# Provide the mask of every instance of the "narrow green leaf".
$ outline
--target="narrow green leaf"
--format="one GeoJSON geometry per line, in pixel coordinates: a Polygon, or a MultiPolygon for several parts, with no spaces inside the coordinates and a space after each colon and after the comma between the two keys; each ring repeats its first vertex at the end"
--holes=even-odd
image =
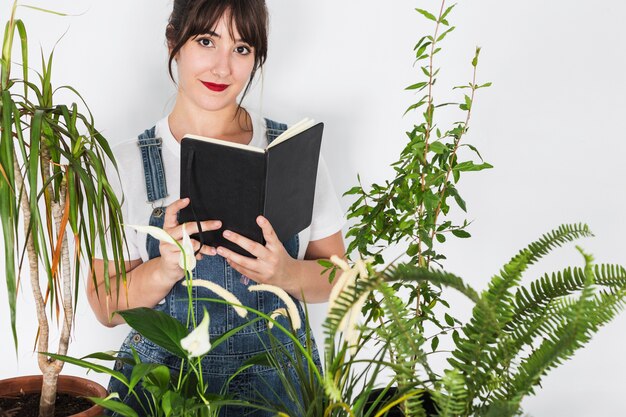
{"type": "Polygon", "coordinates": [[[443,154],[447,152],[448,150],[447,146],[443,143],[439,141],[432,141],[429,146],[429,150],[437,154],[443,154]]]}
{"type": "Polygon", "coordinates": [[[441,18],[441,20],[443,20],[447,18],[447,17],[454,8],[456,5],[456,3],[446,8],[446,10],[442,13],[441,18]]]}
{"type": "Polygon", "coordinates": [[[414,256],[418,253],[419,247],[419,245],[415,243],[414,243],[410,245],[409,246],[406,252],[406,254],[409,256],[414,256]]]}
{"type": "Polygon", "coordinates": [[[460,229],[453,229],[451,231],[453,235],[459,238],[467,238],[471,237],[471,234],[464,230],[460,229]]]}
{"type": "Polygon", "coordinates": [[[423,9],[417,8],[415,10],[426,18],[435,22],[437,22],[437,18],[431,13],[423,9]]]}
{"type": "Polygon", "coordinates": [[[128,386],[128,381],[122,373],[115,370],[102,365],[97,364],[64,355],[42,352],[45,355],[63,362],[68,363],[79,366],[83,368],[91,370],[96,372],[110,375],[124,384],[128,386]]]}
{"type": "Polygon", "coordinates": [[[421,89],[429,84],[427,83],[429,82],[420,82],[418,83],[417,83],[405,88],[405,90],[412,90],[421,89]]]}
{"type": "Polygon", "coordinates": [[[68,14],[63,13],[52,10],[29,5],[19,4],[20,7],[23,7],[33,9],[35,10],[60,16],[68,16],[68,14]]]}
{"type": "Polygon", "coordinates": [[[118,401],[111,398],[118,398],[117,393],[113,393],[104,399],[97,397],[89,397],[89,399],[98,405],[106,409],[110,410],[123,417],[138,417],[137,412],[127,405],[118,400],[118,401]]]}
{"type": "Polygon", "coordinates": [[[481,170],[493,168],[492,164],[486,163],[476,164],[475,165],[473,161],[465,161],[467,162],[462,162],[456,165],[453,169],[455,171],[461,172],[466,171],[481,171],[481,170]]]}
{"type": "Polygon", "coordinates": [[[15,25],[18,31],[20,38],[21,43],[22,59],[22,73],[24,82],[24,99],[27,100],[28,96],[28,88],[26,82],[28,79],[28,52],[27,35],[25,27],[23,22],[19,19],[15,21],[15,25]]]}
{"type": "Polygon", "coordinates": [[[438,336],[435,336],[431,341],[431,348],[433,352],[436,351],[437,348],[439,344],[439,340],[438,336]]]}
{"type": "Polygon", "coordinates": [[[437,38],[437,42],[439,42],[443,40],[448,34],[455,30],[455,27],[451,27],[445,31],[437,38]]]}
{"type": "Polygon", "coordinates": [[[453,196],[458,206],[465,212],[467,212],[466,203],[461,197],[458,192],[458,191],[453,185],[449,184],[447,188],[447,191],[449,195],[453,196]]]}
{"type": "Polygon", "coordinates": [[[476,47],[475,54],[475,55],[472,61],[472,66],[475,67],[477,66],[480,53],[481,49],[480,47],[476,47]]]}

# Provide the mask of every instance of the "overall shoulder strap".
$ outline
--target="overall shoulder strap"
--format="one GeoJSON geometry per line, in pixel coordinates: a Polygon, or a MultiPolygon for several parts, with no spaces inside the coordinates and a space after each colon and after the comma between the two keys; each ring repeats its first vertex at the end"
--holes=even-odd
{"type": "Polygon", "coordinates": [[[282,123],[271,120],[272,119],[265,118],[266,125],[267,131],[267,136],[268,144],[270,143],[286,130],[288,128],[287,124],[282,123]]]}
{"type": "Polygon", "coordinates": [[[154,125],[151,129],[146,130],[138,136],[138,140],[137,144],[140,149],[142,158],[148,202],[153,202],[164,198],[168,196],[166,184],[165,173],[162,155],[162,142],[161,138],[155,138],[155,131],[156,129],[154,125]]]}

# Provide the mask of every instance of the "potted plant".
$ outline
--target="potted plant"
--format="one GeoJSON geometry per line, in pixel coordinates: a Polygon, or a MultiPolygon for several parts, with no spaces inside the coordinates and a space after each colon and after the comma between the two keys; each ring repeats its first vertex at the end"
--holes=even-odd
{"type": "MultiPolygon", "coordinates": [[[[332,260],[344,271],[331,297],[329,311],[335,313],[345,308],[343,319],[331,314],[325,324],[325,364],[323,370],[317,368],[307,313],[302,324],[295,302],[282,289],[268,285],[251,285],[248,291],[271,291],[286,304],[269,315],[241,304],[231,293],[211,282],[192,279],[191,272],[194,266],[186,267],[186,285],[206,287],[220,298],[200,298],[196,300],[229,304],[247,322],[214,340],[208,340],[208,315],[206,309],[202,321],[189,333],[188,327],[163,312],[147,308],[138,308],[118,312],[132,328],[144,337],[179,358],[178,371],[172,372],[162,364],[141,362],[138,356],[123,358],[104,352],[95,353],[79,359],[62,355],[49,354],[53,357],[115,378],[128,388],[128,398],[121,398],[114,391],[104,399],[92,398],[95,402],[123,417],[136,417],[139,411],[146,417],[176,416],[185,417],[201,417],[218,415],[222,406],[237,406],[244,410],[264,410],[283,416],[296,416],[366,415],[371,406],[368,393],[377,381],[368,375],[375,375],[386,365],[383,360],[386,350],[382,348],[374,358],[357,359],[361,345],[358,340],[366,333],[359,332],[356,326],[356,319],[361,313],[363,294],[356,292],[357,278],[359,287],[373,277],[372,270],[361,260],[351,267],[346,262],[336,257],[332,260]],[[278,403],[266,397],[231,395],[223,387],[219,394],[211,394],[203,380],[201,371],[201,359],[211,349],[227,341],[231,335],[256,324],[259,320],[267,321],[269,345],[265,351],[249,359],[228,379],[233,380],[242,372],[254,366],[275,368],[288,399],[278,403]],[[114,368],[95,363],[93,359],[128,362],[133,365],[132,377],[128,378],[114,368]],[[277,339],[275,331],[287,334],[296,347],[294,355],[277,339]],[[304,325],[307,331],[306,344],[299,340],[297,329],[304,325]],[[134,408],[128,406],[125,401],[133,402],[134,408]],[[350,293],[360,299],[350,298],[350,293]]],[[[160,229],[145,225],[142,230],[159,239],[178,244],[160,229]]],[[[376,415],[381,417],[394,403],[382,405],[376,397],[374,402],[382,408],[376,415]]],[[[193,246],[181,250],[181,259],[185,259],[184,253],[193,253],[193,246]]],[[[193,265],[193,256],[190,256],[188,265],[193,265]]],[[[410,392],[405,398],[416,394],[410,392]]]]}
{"type": "MultiPolygon", "coordinates": [[[[459,179],[467,172],[492,168],[481,157],[476,147],[466,142],[476,91],[491,84],[477,82],[476,72],[480,49],[476,49],[472,62],[473,72],[472,82],[455,88],[465,92],[460,103],[436,103],[435,86],[439,72],[434,63],[442,42],[454,29],[448,21],[454,7],[443,0],[436,11],[415,10],[435,27],[432,34],[424,36],[415,45],[415,56],[423,78],[406,89],[418,92],[418,99],[406,111],[422,110],[419,122],[407,133],[409,141],[394,165],[395,179],[365,188],[360,183],[345,193],[356,197],[347,215],[357,220],[347,233],[352,239],[347,252],[372,257],[378,276],[357,287],[357,295],[371,294],[363,306],[367,324],[360,329],[366,339],[373,339],[389,352],[389,368],[398,387],[396,399],[415,391],[401,402],[401,412],[408,416],[438,415],[443,416],[518,415],[522,397],[534,392],[542,377],[584,345],[599,327],[609,321],[623,308],[626,271],[618,265],[593,266],[591,257],[582,251],[584,267],[570,268],[537,278],[529,285],[521,285],[523,272],[554,248],[592,234],[586,225],[564,225],[545,235],[518,253],[491,280],[486,290],[479,293],[460,278],[441,269],[445,258],[437,246],[451,237],[469,238],[467,220],[455,224],[449,216],[456,209],[467,210],[458,188],[459,179]],[[451,287],[464,293],[475,304],[470,321],[457,320],[445,299],[444,287],[451,287]],[[442,343],[449,352],[448,368],[441,374],[434,371],[429,359],[442,343]],[[404,256],[385,267],[384,248],[400,244],[406,245],[404,256]],[[461,110],[461,117],[448,129],[443,129],[437,117],[446,110],[461,110]],[[424,405],[432,400],[436,410],[424,405]]],[[[344,316],[354,296],[343,301],[344,308],[331,314],[337,323],[344,316]]]]}
{"type": "MultiPolygon", "coordinates": [[[[77,104],[59,104],[54,102],[55,92],[62,90],[70,91],[84,104],[80,95],[70,86],[54,88],[51,83],[52,53],[46,60],[42,55],[42,66],[35,80],[30,76],[27,35],[24,23],[14,16],[18,2],[14,2],[10,19],[6,24],[2,46],[0,92],[1,96],[0,119],[0,218],[4,242],[6,283],[14,344],[18,350],[18,335],[16,329],[16,303],[20,277],[29,275],[38,324],[37,352],[51,351],[48,342],[52,315],[55,310],[61,327],[57,352],[63,354],[67,352],[75,311],[82,259],[86,258],[90,266],[95,245],[100,244],[105,251],[104,238],[109,236],[114,244],[113,253],[104,254],[105,259],[111,259],[123,272],[123,235],[119,203],[107,180],[103,164],[106,159],[114,161],[108,144],[95,128],[91,113],[81,113],[77,104]],[[19,38],[22,71],[19,77],[11,77],[14,64],[13,46],[19,38]],[[22,259],[28,260],[28,271],[23,266],[22,259]],[[18,228],[23,224],[23,234],[18,228]]],[[[39,417],[53,416],[58,383],[63,363],[39,352],[38,363],[42,373],[37,383],[41,385],[39,417]]],[[[7,387],[9,382],[0,383],[0,387],[7,387]]]]}

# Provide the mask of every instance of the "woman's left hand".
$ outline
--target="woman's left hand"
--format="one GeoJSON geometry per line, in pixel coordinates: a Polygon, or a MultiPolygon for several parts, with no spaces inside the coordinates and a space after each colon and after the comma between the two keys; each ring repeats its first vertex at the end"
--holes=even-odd
{"type": "Polygon", "coordinates": [[[221,246],[217,248],[217,253],[225,258],[231,267],[252,280],[260,284],[270,284],[288,290],[288,286],[296,281],[293,277],[293,272],[297,262],[288,254],[269,221],[264,216],[258,216],[256,222],[261,227],[266,244],[266,246],[231,231],[224,231],[223,235],[228,240],[238,245],[256,257],[256,259],[241,255],[221,246]]]}

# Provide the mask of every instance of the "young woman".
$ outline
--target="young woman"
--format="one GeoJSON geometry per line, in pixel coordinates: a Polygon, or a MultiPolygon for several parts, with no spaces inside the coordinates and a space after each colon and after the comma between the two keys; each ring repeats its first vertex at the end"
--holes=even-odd
{"type": "MultiPolygon", "coordinates": [[[[178,199],[179,187],[180,139],[188,133],[263,147],[285,129],[285,125],[262,117],[240,106],[239,98],[244,96],[267,55],[267,10],[264,0],[175,0],[166,33],[170,54],[170,76],[176,63],[178,94],[172,112],[138,137],[115,148],[122,181],[118,192],[124,195],[124,220],[126,224],[148,224],[160,227],[178,240],[182,240],[182,227],[177,221],[177,212],[189,204],[189,199],[178,199]]],[[[284,242],[278,240],[269,221],[260,215],[256,220],[267,242],[264,246],[232,232],[224,230],[224,236],[256,257],[247,258],[221,247],[200,246],[199,242],[193,241],[195,250],[201,249],[193,278],[210,280],[230,290],[245,304],[268,313],[284,305],[274,294],[246,291],[250,281],[278,286],[297,299],[303,298],[308,302],[322,302],[327,299],[332,286],[315,260],[345,253],[341,230],[344,218],[332,186],[324,161],[320,160],[311,227],[284,242]]],[[[184,274],[178,264],[179,252],[177,247],[129,229],[127,235],[130,258],[126,263],[128,289],[115,305],[108,305],[104,297],[99,297],[90,278],[88,290],[90,303],[99,320],[106,326],[114,326],[124,322],[119,315],[109,316],[112,311],[138,307],[158,308],[187,323],[188,291],[180,284],[184,274]]],[[[263,335],[266,331],[266,323],[259,322],[257,326],[238,333],[209,353],[202,362],[205,378],[218,393],[232,373],[247,359],[264,349],[263,335]]],[[[276,375],[272,369],[251,369],[229,385],[229,392],[248,394],[256,392],[269,398],[282,395],[276,375]]],[[[120,355],[129,355],[134,348],[144,361],[162,363],[176,370],[179,361],[132,330],[120,349],[120,355]]],[[[196,317],[201,318],[204,307],[210,314],[210,337],[214,338],[241,324],[240,319],[226,306],[217,303],[194,302],[196,317]]],[[[105,270],[102,260],[96,260],[94,272],[101,295],[104,288],[104,274],[110,275],[115,294],[115,269],[105,270]]],[[[205,219],[201,224],[203,230],[221,229],[220,219],[205,219]]],[[[124,397],[125,387],[113,380],[109,388],[124,397]]],[[[213,297],[208,291],[194,287],[193,297],[213,297]]],[[[128,375],[132,370],[119,360],[114,367],[128,375]]],[[[191,234],[198,232],[197,224],[186,224],[187,231],[191,234]]],[[[222,415],[235,414],[241,411],[224,409],[222,415]]],[[[140,406],[127,397],[127,403],[139,410],[140,406]]],[[[284,345],[290,348],[290,342],[285,338],[284,345]]]]}

